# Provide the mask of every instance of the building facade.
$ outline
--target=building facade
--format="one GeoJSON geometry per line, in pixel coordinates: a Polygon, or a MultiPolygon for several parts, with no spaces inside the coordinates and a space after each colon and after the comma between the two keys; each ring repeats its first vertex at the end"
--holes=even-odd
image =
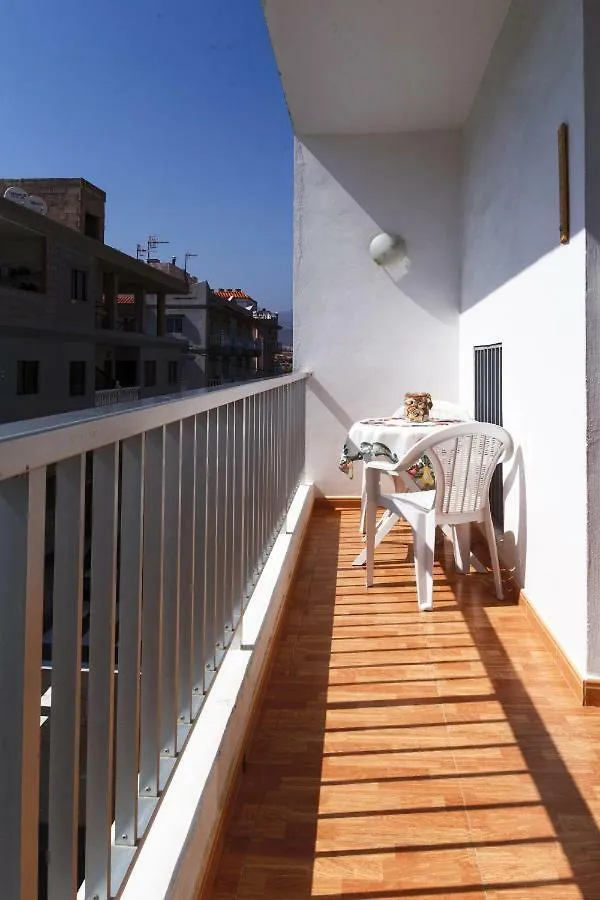
{"type": "MultiPolygon", "coordinates": [[[[182,383],[186,389],[209,387],[274,375],[279,372],[276,360],[278,323],[277,314],[258,308],[256,301],[240,289],[213,289],[207,281],[190,283],[189,294],[167,296],[166,301],[166,332],[184,343],[186,347],[182,378],[182,383]]],[[[152,322],[156,320],[156,299],[148,296],[149,328],[153,330],[152,322]]]]}
{"type": "MultiPolygon", "coordinates": [[[[159,296],[163,311],[166,292],[185,288],[185,281],[150,267],[104,244],[100,238],[85,234],[92,214],[97,218],[97,234],[103,234],[104,209],[93,205],[89,197],[104,195],[88,183],[73,178],[81,200],[79,212],[75,215],[71,193],[62,222],[56,201],[54,216],[41,214],[0,197],[0,422],[36,417],[179,390],[182,366],[181,345],[164,334],[164,313],[155,336],[145,334],[145,292],[152,291],[159,296]]],[[[51,183],[51,179],[26,183],[42,197],[41,184],[51,183]]],[[[70,180],[59,179],[61,188],[70,180]]]]}

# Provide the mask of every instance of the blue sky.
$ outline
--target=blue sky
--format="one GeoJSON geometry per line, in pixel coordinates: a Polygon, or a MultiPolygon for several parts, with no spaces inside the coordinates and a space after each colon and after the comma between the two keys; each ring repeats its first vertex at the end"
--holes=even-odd
{"type": "Polygon", "coordinates": [[[291,308],[292,179],[292,134],[259,0],[105,0],[101,4],[80,0],[21,0],[6,5],[3,15],[3,49],[0,58],[0,107],[3,113],[0,147],[0,177],[84,177],[107,191],[107,242],[131,254],[151,232],[171,242],[160,250],[163,258],[195,251],[190,270],[216,287],[243,287],[262,304],[281,310],[291,308]]]}

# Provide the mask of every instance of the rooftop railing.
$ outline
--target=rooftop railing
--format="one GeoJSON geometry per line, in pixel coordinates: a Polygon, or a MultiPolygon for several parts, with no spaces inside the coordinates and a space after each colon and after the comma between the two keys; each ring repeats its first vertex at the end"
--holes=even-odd
{"type": "Polygon", "coordinates": [[[50,900],[107,900],[117,894],[133,864],[139,844],[165,791],[287,512],[304,468],[305,375],[296,374],[261,382],[144,401],[104,412],[94,410],[0,427],[0,682],[5,709],[0,726],[0,865],[3,900],[35,900],[39,893],[50,900]],[[40,717],[43,622],[49,599],[51,624],[50,693],[45,692],[44,717],[40,717]],[[40,784],[40,734],[47,735],[48,755],[40,784]]]}
{"type": "Polygon", "coordinates": [[[134,387],[118,387],[94,391],[94,406],[100,407],[139,400],[140,392],[140,386],[134,387]]]}

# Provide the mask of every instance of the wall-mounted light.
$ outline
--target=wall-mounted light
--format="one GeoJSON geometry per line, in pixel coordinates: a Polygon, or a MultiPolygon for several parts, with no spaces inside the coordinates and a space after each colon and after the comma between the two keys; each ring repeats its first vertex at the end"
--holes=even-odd
{"type": "Polygon", "coordinates": [[[390,265],[404,262],[407,257],[407,250],[405,241],[400,236],[381,233],[374,238],[371,242],[369,248],[370,255],[376,264],[385,267],[390,265]]]}

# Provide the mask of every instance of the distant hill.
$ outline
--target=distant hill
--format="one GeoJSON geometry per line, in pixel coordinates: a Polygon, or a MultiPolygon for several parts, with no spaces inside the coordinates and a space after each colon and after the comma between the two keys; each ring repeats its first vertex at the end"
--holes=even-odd
{"type": "Polygon", "coordinates": [[[279,341],[282,346],[293,346],[293,310],[279,312],[279,324],[281,328],[279,332],[279,341]]]}

